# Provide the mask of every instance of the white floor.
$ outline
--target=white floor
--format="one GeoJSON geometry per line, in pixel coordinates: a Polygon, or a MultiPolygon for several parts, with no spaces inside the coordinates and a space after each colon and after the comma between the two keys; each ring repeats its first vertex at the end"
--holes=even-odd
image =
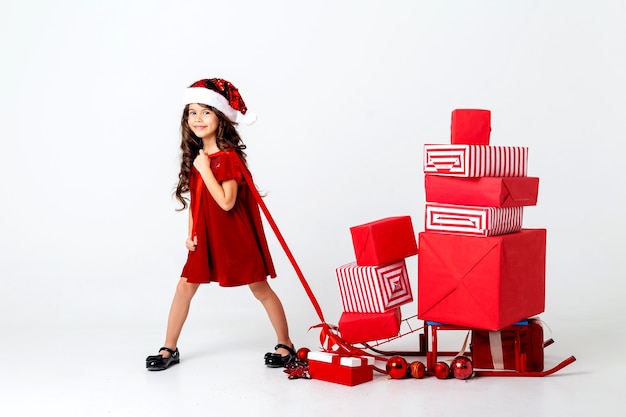
{"type": "MultiPolygon", "coordinates": [[[[250,413],[257,416],[332,416],[351,415],[372,416],[447,415],[542,416],[622,416],[625,368],[623,354],[625,320],[611,322],[599,319],[581,322],[551,322],[550,327],[555,343],[545,349],[547,369],[571,355],[576,356],[577,361],[553,375],[541,378],[523,378],[485,377],[466,380],[411,379],[394,380],[376,372],[372,382],[351,387],[315,380],[289,380],[282,369],[267,369],[262,362],[262,356],[268,350],[267,336],[255,333],[252,326],[239,326],[241,318],[233,317],[228,321],[196,319],[188,323],[181,351],[182,363],[163,372],[147,372],[144,367],[144,358],[157,348],[163,328],[161,322],[81,323],[79,319],[54,325],[28,326],[8,326],[0,346],[3,361],[0,373],[0,415],[13,417],[55,415],[72,416],[217,416],[250,413]],[[232,328],[247,328],[246,333],[238,332],[232,328]]],[[[299,344],[315,349],[318,332],[305,330],[293,332],[305,340],[299,344]]],[[[393,348],[412,349],[416,339],[413,333],[394,342],[393,348]]]]}

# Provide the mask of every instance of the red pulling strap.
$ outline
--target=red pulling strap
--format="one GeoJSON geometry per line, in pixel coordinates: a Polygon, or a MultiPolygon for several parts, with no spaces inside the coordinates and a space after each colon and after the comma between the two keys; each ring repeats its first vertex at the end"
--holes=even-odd
{"type": "Polygon", "coordinates": [[[198,173],[197,180],[195,190],[195,194],[196,198],[190,202],[190,207],[192,218],[192,222],[191,239],[195,238],[196,232],[196,227],[198,219],[199,214],[199,210],[201,198],[202,193],[201,192],[204,185],[202,178],[198,173]]]}
{"type": "MultiPolygon", "coordinates": [[[[350,355],[370,356],[374,356],[376,359],[386,361],[386,358],[372,355],[343,341],[337,333],[337,327],[326,323],[320,306],[287,244],[262,198],[255,186],[249,171],[241,159],[237,159],[244,177],[256,201],[261,209],[293,267],[321,322],[320,324],[313,326],[309,329],[320,328],[320,341],[325,350],[339,353],[339,349],[350,355]]],[[[194,234],[198,213],[199,203],[191,206],[194,225],[194,234]]],[[[196,190],[198,196],[203,185],[201,178],[199,178],[196,190]]],[[[380,372],[385,372],[377,368],[375,369],[380,372]]]]}
{"type": "Polygon", "coordinates": [[[249,171],[243,162],[239,158],[238,160],[245,179],[254,197],[266,218],[292,265],[298,277],[314,307],[321,321],[325,324],[325,320],[321,308],[314,295],[309,285],[301,271],[296,261],[271,215],[261,196],[255,186],[249,171]]]}

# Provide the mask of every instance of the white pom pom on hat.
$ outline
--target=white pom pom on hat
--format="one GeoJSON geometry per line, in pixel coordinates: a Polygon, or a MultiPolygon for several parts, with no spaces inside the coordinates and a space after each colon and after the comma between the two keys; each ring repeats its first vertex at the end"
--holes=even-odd
{"type": "Polygon", "coordinates": [[[226,80],[218,78],[211,79],[203,79],[195,82],[186,89],[184,93],[184,105],[195,103],[204,104],[215,108],[219,110],[232,122],[237,122],[239,112],[243,121],[247,125],[253,124],[257,119],[256,114],[249,112],[238,90],[233,84],[226,80]]]}
{"type": "Polygon", "coordinates": [[[244,114],[242,114],[242,119],[245,125],[250,125],[256,122],[257,119],[257,115],[255,113],[248,111],[244,114]]]}

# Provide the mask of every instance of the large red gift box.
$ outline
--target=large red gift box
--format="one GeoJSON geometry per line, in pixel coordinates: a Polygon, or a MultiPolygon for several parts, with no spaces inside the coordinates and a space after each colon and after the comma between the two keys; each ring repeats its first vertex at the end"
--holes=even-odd
{"type": "Polygon", "coordinates": [[[401,322],[401,308],[396,308],[383,313],[363,313],[343,312],[340,317],[338,324],[339,330],[341,337],[345,342],[353,344],[395,337],[399,334],[401,322]]]}
{"type": "Polygon", "coordinates": [[[336,268],[336,273],[344,312],[373,313],[379,313],[396,308],[401,305],[412,302],[413,298],[405,260],[403,259],[390,264],[375,266],[360,266],[352,262],[336,268]]]}
{"type": "Polygon", "coordinates": [[[374,358],[369,356],[363,357],[343,356],[328,352],[309,352],[307,356],[308,366],[308,371],[311,378],[345,385],[352,386],[373,380],[373,372],[374,358]]]}
{"type": "Polygon", "coordinates": [[[500,207],[532,206],[537,204],[539,177],[483,177],[465,178],[434,175],[425,175],[425,198],[427,202],[432,202],[465,205],[500,207]]]}
{"type": "Polygon", "coordinates": [[[541,372],[544,368],[544,341],[543,328],[539,320],[530,319],[515,324],[500,331],[492,331],[472,330],[471,350],[473,365],[476,368],[502,370],[506,369],[522,371],[541,372]],[[520,364],[516,364],[515,346],[517,342],[519,349],[520,364]]]}
{"type": "Polygon", "coordinates": [[[456,144],[472,144],[489,145],[491,126],[491,114],[490,110],[478,109],[456,109],[452,111],[451,120],[451,143],[456,144]]]}
{"type": "Polygon", "coordinates": [[[479,237],[427,232],[419,233],[420,255],[418,265],[418,317],[423,320],[487,330],[499,330],[526,318],[542,313],[545,307],[545,263],[546,229],[523,229],[519,232],[491,237],[479,237]]]}
{"type": "Polygon", "coordinates": [[[385,218],[350,228],[356,259],[356,263],[361,266],[375,266],[397,261],[417,254],[417,249],[416,238],[410,216],[397,216],[385,218]]]}
{"type": "Polygon", "coordinates": [[[490,207],[455,205],[436,203],[427,203],[425,209],[425,231],[476,236],[493,236],[520,231],[522,227],[523,213],[523,207],[490,207]]]}
{"type": "Polygon", "coordinates": [[[432,174],[462,177],[526,177],[527,170],[528,148],[524,147],[457,144],[446,145],[442,144],[425,144],[423,155],[423,169],[425,174],[432,174]]]}

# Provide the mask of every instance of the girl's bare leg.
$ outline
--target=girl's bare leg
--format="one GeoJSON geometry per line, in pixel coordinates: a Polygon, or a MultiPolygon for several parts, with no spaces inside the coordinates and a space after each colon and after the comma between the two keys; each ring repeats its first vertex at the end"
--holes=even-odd
{"type": "MultiPolygon", "coordinates": [[[[171,306],[168,319],[165,342],[163,346],[175,350],[184,324],[188,315],[191,301],[197,290],[200,284],[188,283],[185,277],[179,279],[171,306]]],[[[165,357],[169,357],[168,351],[162,351],[159,353],[165,357]]]]}
{"type": "MultiPolygon", "coordinates": [[[[249,285],[249,287],[256,298],[261,302],[265,309],[272,325],[276,333],[277,339],[277,344],[283,344],[289,346],[293,346],[289,334],[288,325],[284,310],[281,301],[269,285],[268,281],[261,281],[249,285]]],[[[279,348],[275,352],[282,355],[288,355],[289,352],[283,348],[279,348]]]]}

